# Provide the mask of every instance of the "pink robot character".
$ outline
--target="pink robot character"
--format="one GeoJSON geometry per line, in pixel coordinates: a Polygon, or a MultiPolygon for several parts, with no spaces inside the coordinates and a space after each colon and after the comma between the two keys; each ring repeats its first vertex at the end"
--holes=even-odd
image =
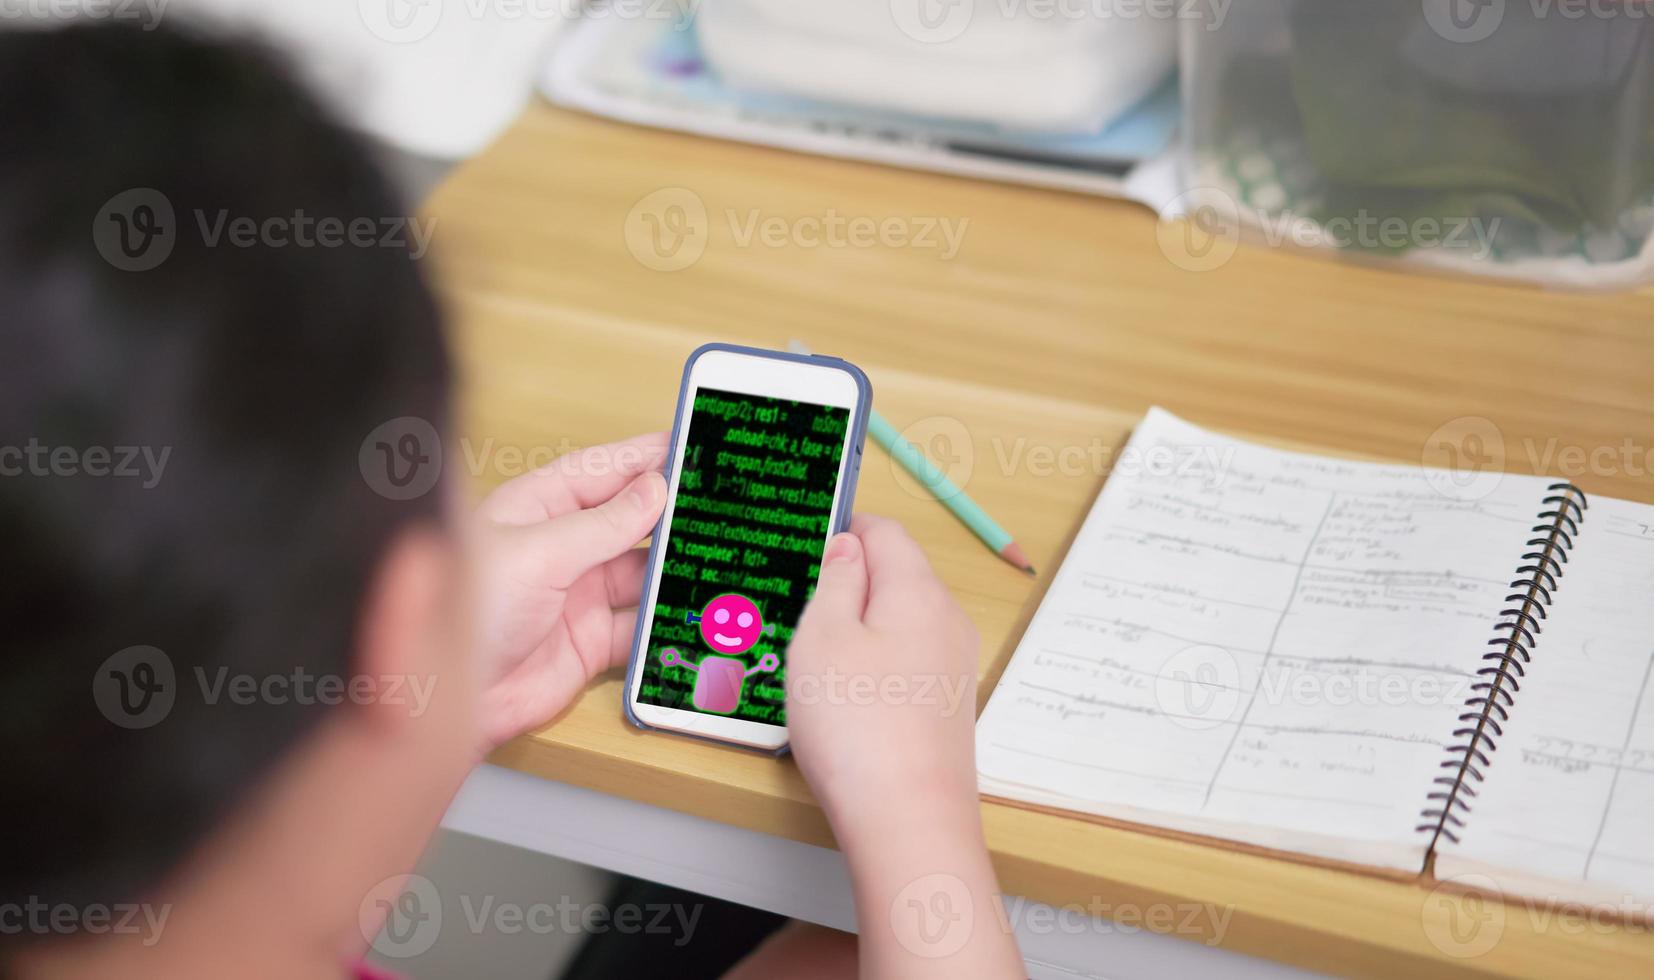
{"type": "Polygon", "coordinates": [[[708,603],[701,614],[686,614],[686,623],[699,623],[702,638],[717,654],[707,656],[692,665],[676,648],[667,648],[661,652],[661,663],[666,666],[679,666],[697,674],[692,696],[693,706],[702,711],[725,715],[733,713],[743,701],[745,678],[757,673],[772,673],[780,667],[780,657],[772,652],[761,656],[756,666],[749,668],[737,657],[718,654],[741,654],[751,649],[764,634],[774,635],[775,626],[763,624],[758,606],[746,597],[734,593],[717,596],[708,603]]]}

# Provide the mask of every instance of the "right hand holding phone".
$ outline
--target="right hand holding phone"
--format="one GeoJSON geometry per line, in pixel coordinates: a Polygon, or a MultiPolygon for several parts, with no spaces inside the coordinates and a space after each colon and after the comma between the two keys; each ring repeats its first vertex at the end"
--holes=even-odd
{"type": "Polygon", "coordinates": [[[850,533],[832,538],[825,550],[819,584],[787,651],[787,714],[793,753],[826,812],[851,869],[857,909],[860,976],[909,980],[985,980],[1027,976],[1012,933],[1000,915],[1000,895],[982,831],[974,759],[975,683],[979,640],[975,628],[932,570],[920,547],[894,521],[858,516],[850,533]]]}
{"type": "Polygon", "coordinates": [[[867,819],[875,820],[890,805],[912,806],[922,797],[924,804],[966,809],[974,818],[977,804],[973,741],[978,641],[976,629],[931,568],[922,550],[898,522],[858,515],[850,533],[833,537],[825,550],[819,584],[788,650],[788,723],[794,755],[837,828],[867,819]]]}

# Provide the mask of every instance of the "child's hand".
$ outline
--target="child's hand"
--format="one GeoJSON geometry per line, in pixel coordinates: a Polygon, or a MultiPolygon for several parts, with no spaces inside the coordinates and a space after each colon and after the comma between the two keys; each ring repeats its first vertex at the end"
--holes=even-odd
{"type": "Polygon", "coordinates": [[[549,720],[566,707],[595,676],[628,660],[635,632],[636,610],[645,575],[646,553],[635,546],[652,532],[665,504],[666,484],[660,472],[667,453],[667,436],[661,433],[572,453],[541,469],[502,485],[485,500],[477,512],[477,549],[483,696],[480,711],[484,752],[549,720]]]}
{"type": "Polygon", "coordinates": [[[874,821],[891,805],[909,805],[917,798],[976,814],[977,800],[973,742],[978,639],[973,625],[931,569],[922,551],[900,525],[888,519],[858,516],[850,533],[835,537],[826,548],[819,585],[787,652],[788,724],[797,761],[837,827],[863,819],[874,821]]]}
{"type": "Polygon", "coordinates": [[[851,531],[828,542],[819,585],[788,650],[788,720],[794,755],[821,801],[851,869],[858,923],[859,976],[911,980],[1006,980],[1027,975],[1011,931],[1001,917],[1001,899],[982,831],[974,761],[975,684],[978,640],[975,629],[930,568],[922,552],[900,526],[888,520],[858,517],[851,531]]]}

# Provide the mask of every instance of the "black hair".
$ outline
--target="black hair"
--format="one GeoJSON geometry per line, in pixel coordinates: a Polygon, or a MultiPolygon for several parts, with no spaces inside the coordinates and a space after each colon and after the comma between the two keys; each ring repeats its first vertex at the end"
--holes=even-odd
{"type": "Polygon", "coordinates": [[[98,904],[137,900],[163,881],[330,708],[313,698],[241,705],[203,693],[224,676],[350,676],[356,628],[371,577],[393,536],[418,522],[440,522],[441,493],[401,494],[369,479],[363,442],[381,423],[406,417],[443,432],[452,382],[440,314],[413,250],[384,231],[407,212],[361,139],[333,121],[264,47],[167,27],[150,31],[107,23],[40,32],[0,32],[0,797],[0,903],[98,904]],[[110,698],[148,707],[168,671],[176,687],[163,718],[118,715],[110,698]],[[320,240],[324,220],[376,222],[374,235],[320,240]],[[225,221],[286,222],[283,234],[233,238],[225,221]]]}

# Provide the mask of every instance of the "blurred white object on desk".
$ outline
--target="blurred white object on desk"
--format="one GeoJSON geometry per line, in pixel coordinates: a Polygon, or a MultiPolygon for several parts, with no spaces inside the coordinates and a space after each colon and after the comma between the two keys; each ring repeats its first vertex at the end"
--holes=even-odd
{"type": "Polygon", "coordinates": [[[734,88],[787,94],[942,119],[984,123],[1011,130],[1056,133],[1094,133],[1153,91],[1176,65],[1177,19],[1155,16],[1137,7],[1138,16],[1104,15],[1097,4],[1005,4],[974,0],[703,0],[696,20],[703,51],[724,81],[734,88]]]}

